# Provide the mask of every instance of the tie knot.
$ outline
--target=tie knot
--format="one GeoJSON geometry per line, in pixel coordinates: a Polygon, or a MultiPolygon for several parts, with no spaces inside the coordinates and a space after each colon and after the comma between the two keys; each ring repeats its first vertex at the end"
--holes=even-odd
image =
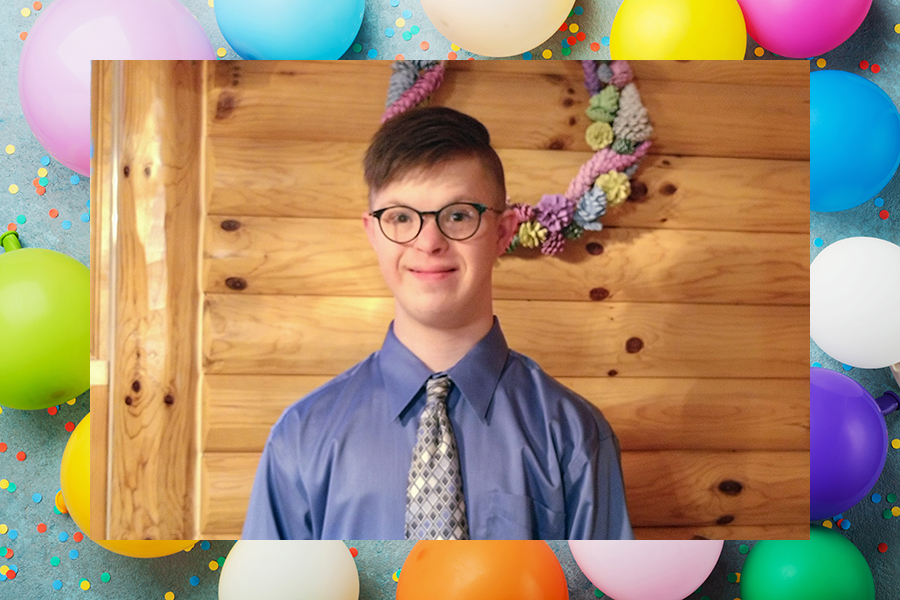
{"type": "Polygon", "coordinates": [[[444,375],[436,378],[429,378],[426,383],[427,404],[445,400],[448,394],[451,385],[451,381],[448,375],[444,375]]]}

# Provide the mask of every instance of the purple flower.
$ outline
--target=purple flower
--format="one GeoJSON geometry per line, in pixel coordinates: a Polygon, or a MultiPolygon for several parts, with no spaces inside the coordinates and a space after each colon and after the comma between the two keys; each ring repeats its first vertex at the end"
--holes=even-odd
{"type": "Polygon", "coordinates": [[[552,233],[560,233],[572,220],[575,210],[575,202],[568,199],[565,195],[559,194],[553,195],[544,195],[541,200],[534,209],[534,213],[538,221],[548,229],[552,233]]]}

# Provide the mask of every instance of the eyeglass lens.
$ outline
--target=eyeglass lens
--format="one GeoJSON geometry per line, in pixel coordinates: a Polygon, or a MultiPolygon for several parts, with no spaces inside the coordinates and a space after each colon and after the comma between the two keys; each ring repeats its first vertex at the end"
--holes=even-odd
{"type": "MultiPolygon", "coordinates": [[[[441,232],[447,237],[454,240],[462,240],[472,236],[478,229],[480,222],[480,213],[475,207],[468,204],[451,204],[441,209],[437,215],[438,225],[441,232]]],[[[419,213],[407,207],[391,207],[381,214],[380,223],[383,233],[391,240],[397,243],[405,243],[414,239],[418,234],[421,228],[421,217],[419,213]]]]}

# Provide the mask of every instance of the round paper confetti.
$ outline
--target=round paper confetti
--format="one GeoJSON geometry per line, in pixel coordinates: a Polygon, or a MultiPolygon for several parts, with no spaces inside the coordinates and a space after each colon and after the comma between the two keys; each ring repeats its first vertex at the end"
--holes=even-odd
{"type": "Polygon", "coordinates": [[[420,47],[423,51],[427,51],[429,48],[430,47],[428,42],[427,41],[423,41],[420,43],[420,47]]]}
{"type": "Polygon", "coordinates": [[[76,185],[80,183],[80,178],[78,174],[74,175],[70,178],[70,182],[72,185],[76,185]]]}
{"type": "Polygon", "coordinates": [[[52,566],[58,566],[60,563],[60,558],[56,556],[53,556],[50,561],[52,566]]]}
{"type": "Polygon", "coordinates": [[[889,503],[893,503],[897,501],[897,495],[893,493],[889,493],[886,498],[889,503]]]}
{"type": "Polygon", "coordinates": [[[12,529],[7,534],[10,539],[15,540],[18,536],[18,531],[14,529],[12,529]]]}
{"type": "Polygon", "coordinates": [[[199,583],[199,577],[195,576],[192,576],[189,581],[192,586],[197,586],[199,583]]]}
{"type": "Polygon", "coordinates": [[[105,583],[109,582],[110,580],[110,574],[107,572],[103,572],[101,575],[101,581],[105,583]]]}
{"type": "Polygon", "coordinates": [[[219,47],[216,51],[217,56],[221,57],[225,56],[227,52],[225,48],[223,47],[219,47]]]}
{"type": "Polygon", "coordinates": [[[358,554],[358,549],[354,547],[351,547],[350,550],[351,555],[355,558],[358,554]]]}
{"type": "Polygon", "coordinates": [[[7,154],[11,155],[12,154],[15,152],[15,145],[14,147],[11,143],[10,145],[7,145],[5,149],[7,154]]]}
{"type": "Polygon", "coordinates": [[[91,588],[89,581],[85,580],[80,581],[80,586],[82,590],[87,590],[91,588]]]}
{"type": "Polygon", "coordinates": [[[173,592],[169,591],[170,592],[166,592],[165,597],[164,595],[165,600],[173,600],[175,599],[175,595],[173,592]]]}
{"type": "Polygon", "coordinates": [[[43,523],[39,523],[37,526],[37,531],[40,533],[45,533],[47,530],[47,525],[43,523]]]}
{"type": "Polygon", "coordinates": [[[881,501],[881,497],[879,493],[876,493],[872,494],[871,499],[873,503],[878,503],[881,501]]]}
{"type": "Polygon", "coordinates": [[[73,534],[73,540],[76,542],[81,542],[83,539],[83,535],[81,532],[77,532],[73,534]]]}
{"type": "Polygon", "coordinates": [[[872,64],[871,69],[870,69],[872,73],[879,73],[881,68],[878,64],[872,64]]]}
{"type": "Polygon", "coordinates": [[[895,449],[900,449],[900,439],[894,439],[893,441],[892,439],[891,446],[895,449]]]}
{"type": "Polygon", "coordinates": [[[8,530],[8,526],[5,524],[0,524],[0,534],[6,534],[8,530]]]}
{"type": "Polygon", "coordinates": [[[47,166],[49,165],[50,161],[50,160],[49,156],[43,156],[40,161],[42,165],[47,166]]]}
{"type": "Polygon", "coordinates": [[[816,64],[819,68],[823,68],[825,67],[827,63],[825,59],[824,58],[821,58],[817,59],[816,64]]]}
{"type": "Polygon", "coordinates": [[[878,544],[877,549],[880,553],[883,553],[887,551],[888,547],[886,543],[883,542],[878,544]]]}
{"type": "Polygon", "coordinates": [[[891,510],[891,514],[894,516],[900,516],[900,507],[893,507],[891,510]]]}
{"type": "Polygon", "coordinates": [[[411,11],[407,9],[408,10],[404,10],[402,14],[404,18],[408,19],[412,17],[412,13],[411,11]]]}
{"type": "Polygon", "coordinates": [[[40,168],[38,171],[39,178],[40,177],[46,177],[48,174],[48,172],[46,168],[40,168]]]}
{"type": "Polygon", "coordinates": [[[392,28],[389,27],[385,29],[385,36],[389,38],[394,36],[395,32],[394,31],[392,28]]]}
{"type": "Polygon", "coordinates": [[[53,581],[52,585],[53,589],[58,590],[60,590],[62,586],[62,582],[58,579],[53,581]]]}
{"type": "Polygon", "coordinates": [[[755,56],[760,57],[764,56],[764,49],[760,47],[755,47],[754,52],[755,56]]]}
{"type": "Polygon", "coordinates": [[[68,533],[66,532],[61,532],[58,537],[60,542],[66,542],[68,539],[68,533]]]}
{"type": "Polygon", "coordinates": [[[10,193],[15,194],[17,193],[19,188],[18,187],[16,184],[11,184],[8,189],[10,193]]]}
{"type": "Polygon", "coordinates": [[[74,430],[75,426],[76,425],[72,422],[67,422],[64,427],[66,431],[71,432],[74,430]]]}
{"type": "Polygon", "coordinates": [[[550,59],[552,56],[552,51],[549,49],[545,49],[542,53],[543,58],[546,59],[550,59]]]}
{"type": "Polygon", "coordinates": [[[395,21],[395,25],[399,28],[401,28],[405,26],[405,21],[403,18],[399,18],[395,21]]]}
{"type": "Polygon", "coordinates": [[[17,487],[17,486],[14,482],[10,482],[8,489],[9,492],[11,493],[16,491],[17,487]]]}
{"type": "Polygon", "coordinates": [[[218,562],[216,561],[210,561],[208,565],[208,566],[210,570],[215,571],[219,568],[218,562]]]}
{"type": "Polygon", "coordinates": [[[210,542],[208,541],[202,541],[200,545],[202,550],[208,550],[210,547],[210,542]]]}
{"type": "Polygon", "coordinates": [[[4,489],[3,490],[7,489],[9,485],[9,481],[8,480],[4,478],[5,479],[0,479],[0,489],[4,489]]]}
{"type": "Polygon", "coordinates": [[[34,493],[32,497],[33,502],[38,503],[40,503],[42,499],[42,495],[39,493],[34,493]]]}
{"type": "Polygon", "coordinates": [[[29,17],[31,14],[31,10],[27,8],[23,8],[20,12],[23,17],[29,17]]]}
{"type": "Polygon", "coordinates": [[[77,559],[79,555],[78,550],[74,549],[72,549],[69,553],[69,557],[73,560],[77,559]]]}

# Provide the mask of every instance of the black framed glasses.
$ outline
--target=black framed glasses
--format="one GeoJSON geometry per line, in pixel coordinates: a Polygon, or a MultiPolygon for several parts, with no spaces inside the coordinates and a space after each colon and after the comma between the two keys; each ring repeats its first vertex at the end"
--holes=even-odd
{"type": "Polygon", "coordinates": [[[482,215],[485,211],[490,210],[499,214],[504,212],[479,203],[457,202],[446,206],[437,211],[421,211],[405,206],[392,206],[368,213],[378,220],[382,232],[390,241],[400,244],[405,244],[417,238],[423,226],[425,215],[434,215],[438,228],[444,236],[451,240],[462,241],[472,237],[479,229],[482,215]]]}

